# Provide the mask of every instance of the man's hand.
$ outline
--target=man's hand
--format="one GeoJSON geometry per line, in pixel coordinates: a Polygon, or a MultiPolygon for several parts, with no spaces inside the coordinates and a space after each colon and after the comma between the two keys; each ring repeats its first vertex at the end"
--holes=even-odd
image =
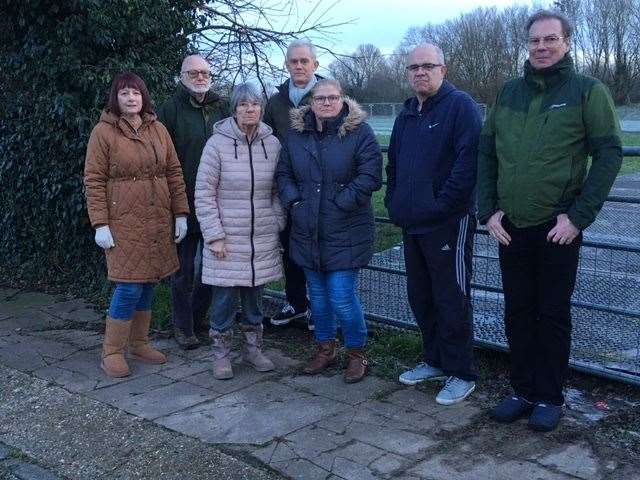
{"type": "Polygon", "coordinates": [[[496,239],[499,243],[503,245],[508,246],[511,240],[511,238],[503,227],[501,223],[504,213],[502,210],[498,210],[491,216],[487,222],[487,229],[492,237],[496,239]]]}
{"type": "Polygon", "coordinates": [[[571,244],[580,231],[572,223],[566,214],[558,214],[556,224],[549,232],[547,236],[547,240],[562,245],[566,245],[571,244]]]}
{"type": "Polygon", "coordinates": [[[214,254],[218,259],[224,259],[227,253],[225,245],[225,240],[223,239],[219,239],[221,240],[216,240],[209,244],[209,248],[214,254]]]}
{"type": "Polygon", "coordinates": [[[175,217],[175,237],[174,241],[176,244],[181,242],[187,234],[187,221],[186,217],[175,217]]]}
{"type": "Polygon", "coordinates": [[[110,229],[108,225],[105,225],[100,227],[96,228],[95,237],[95,241],[100,247],[104,249],[108,249],[114,247],[115,245],[110,229]]]}

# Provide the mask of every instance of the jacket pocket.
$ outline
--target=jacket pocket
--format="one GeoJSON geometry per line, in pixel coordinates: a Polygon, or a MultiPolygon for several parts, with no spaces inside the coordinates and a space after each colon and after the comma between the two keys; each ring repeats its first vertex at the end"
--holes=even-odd
{"type": "Polygon", "coordinates": [[[433,188],[433,184],[431,180],[414,180],[412,189],[411,190],[411,203],[410,205],[412,221],[413,224],[419,224],[434,219],[436,213],[435,210],[435,198],[433,188]]]}
{"type": "Polygon", "coordinates": [[[554,210],[559,204],[571,181],[572,160],[571,156],[565,156],[550,162],[545,162],[533,171],[529,193],[530,203],[532,207],[554,210]]]}
{"type": "Polygon", "coordinates": [[[109,180],[106,185],[107,195],[107,209],[108,213],[109,221],[117,219],[120,217],[121,208],[120,189],[120,182],[109,180]]]}
{"type": "Polygon", "coordinates": [[[291,207],[290,211],[291,219],[291,229],[293,234],[300,235],[306,237],[310,236],[309,227],[308,210],[307,205],[305,200],[300,201],[291,207]]]}

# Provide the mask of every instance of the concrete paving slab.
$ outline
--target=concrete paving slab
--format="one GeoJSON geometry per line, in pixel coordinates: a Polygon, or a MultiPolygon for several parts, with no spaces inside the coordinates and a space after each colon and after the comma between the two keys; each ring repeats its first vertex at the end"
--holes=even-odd
{"type": "Polygon", "coordinates": [[[282,437],[300,428],[313,423],[327,416],[336,414],[347,407],[343,404],[324,398],[297,391],[287,386],[272,382],[257,383],[241,390],[225,395],[205,404],[159,419],[157,423],[185,434],[213,443],[264,444],[278,437],[282,437]]]}
{"type": "Polygon", "coordinates": [[[51,305],[60,301],[59,297],[43,293],[22,291],[20,292],[15,292],[4,295],[4,299],[0,303],[0,314],[5,315],[14,316],[19,313],[51,305]]]}
{"type": "Polygon", "coordinates": [[[38,378],[52,382],[62,387],[71,392],[78,393],[87,392],[93,390],[98,386],[99,382],[98,378],[90,378],[80,373],[64,369],[54,365],[36,369],[33,373],[38,378]]]}
{"type": "Polygon", "coordinates": [[[364,402],[359,406],[364,407],[358,412],[359,416],[355,419],[367,423],[372,423],[377,417],[379,425],[385,425],[392,423],[401,429],[419,432],[434,432],[443,428],[442,424],[432,417],[418,412],[409,408],[401,406],[385,401],[374,401],[364,402]],[[371,413],[367,414],[369,410],[371,413]]]}
{"type": "Polygon", "coordinates": [[[60,302],[47,306],[41,308],[41,310],[64,321],[68,321],[91,325],[104,325],[106,312],[97,311],[92,305],[81,299],[71,299],[71,300],[60,302]]]}
{"type": "Polygon", "coordinates": [[[346,458],[340,456],[336,456],[331,471],[338,478],[349,480],[376,480],[380,478],[373,474],[369,468],[346,458]]]}
{"type": "Polygon", "coordinates": [[[23,371],[32,371],[47,366],[71,355],[79,349],[70,345],[44,339],[18,335],[11,336],[11,343],[4,345],[0,352],[0,362],[10,367],[23,371]]]}
{"type": "Polygon", "coordinates": [[[323,375],[301,375],[283,379],[283,382],[296,388],[300,388],[315,394],[353,405],[363,402],[371,398],[376,398],[385,395],[398,387],[393,383],[385,381],[373,376],[368,376],[356,384],[349,384],[345,383],[342,375],[325,376],[323,375]],[[357,391],[357,395],[353,393],[357,391]]]}
{"type": "Polygon", "coordinates": [[[483,412],[478,406],[473,403],[473,397],[469,400],[450,406],[441,406],[435,402],[435,396],[431,396],[414,388],[403,388],[393,393],[385,398],[385,402],[391,403],[405,409],[416,411],[429,416],[438,421],[442,428],[449,430],[465,426],[471,423],[473,417],[483,412]]]}
{"type": "Polygon", "coordinates": [[[16,478],[22,480],[63,480],[58,475],[37,465],[25,462],[19,462],[9,468],[11,472],[16,478]]]}
{"type": "Polygon", "coordinates": [[[181,411],[215,398],[218,394],[185,382],[178,382],[164,386],[133,396],[126,397],[122,401],[118,402],[115,406],[137,416],[150,420],[165,416],[173,413],[181,411]]]}
{"type": "Polygon", "coordinates": [[[294,459],[285,461],[273,463],[271,466],[293,480],[327,480],[330,474],[330,472],[321,468],[305,459],[294,459]]]}
{"type": "Polygon", "coordinates": [[[234,377],[226,380],[219,380],[214,378],[212,368],[212,362],[204,362],[209,367],[201,373],[182,379],[185,381],[221,394],[225,394],[237,391],[252,385],[267,381],[278,375],[278,371],[266,372],[259,372],[241,362],[233,362],[234,377]]]}
{"type": "Polygon", "coordinates": [[[407,472],[425,480],[476,480],[480,479],[505,480],[521,479],[542,480],[569,480],[573,477],[561,473],[557,473],[531,462],[507,460],[501,463],[496,459],[480,455],[475,455],[470,458],[464,458],[461,463],[458,459],[443,455],[439,455],[418,464],[407,472]]]}
{"type": "Polygon", "coordinates": [[[25,311],[21,311],[14,315],[5,316],[0,322],[0,331],[11,331],[26,332],[50,330],[64,326],[64,321],[61,320],[45,312],[34,309],[25,311]]]}
{"type": "Polygon", "coordinates": [[[151,374],[136,378],[127,377],[123,381],[111,386],[98,389],[87,394],[89,397],[114,406],[118,406],[123,402],[127,401],[130,397],[135,397],[156,389],[160,387],[172,384],[174,380],[155,374],[151,374]]]}
{"type": "Polygon", "coordinates": [[[211,363],[207,362],[188,360],[183,361],[184,363],[172,368],[164,369],[159,373],[162,375],[175,380],[181,380],[194,375],[211,369],[212,367],[211,363]]]}
{"type": "Polygon", "coordinates": [[[549,454],[539,459],[538,462],[543,465],[552,467],[562,472],[584,480],[599,480],[603,478],[597,461],[590,446],[583,444],[577,445],[570,445],[558,451],[549,454]]]}
{"type": "Polygon", "coordinates": [[[41,332],[28,333],[32,336],[62,343],[69,344],[83,350],[93,349],[102,345],[103,339],[103,335],[100,333],[83,330],[65,329],[61,329],[57,330],[49,330],[41,332]]]}
{"type": "Polygon", "coordinates": [[[410,462],[406,458],[393,454],[388,453],[373,461],[369,466],[372,472],[380,476],[389,476],[393,475],[395,478],[395,473],[399,470],[406,468],[410,462]]]}

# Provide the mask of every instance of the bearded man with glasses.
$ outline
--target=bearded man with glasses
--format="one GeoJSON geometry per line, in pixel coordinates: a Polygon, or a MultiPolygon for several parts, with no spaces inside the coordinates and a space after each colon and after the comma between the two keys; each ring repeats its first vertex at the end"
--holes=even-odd
{"type": "Polygon", "coordinates": [[[188,235],[178,247],[180,268],[171,278],[172,314],[174,337],[179,346],[184,349],[193,349],[199,346],[201,341],[209,344],[207,314],[211,301],[211,287],[201,283],[201,271],[203,242],[199,224],[195,215],[194,197],[196,177],[203,149],[213,130],[213,124],[225,117],[228,109],[228,103],[212,90],[212,77],[208,62],[199,55],[190,55],[185,58],[182,64],[176,91],[158,110],[158,118],[166,127],[174,143],[183,172],[190,212],[188,219],[188,235]]]}
{"type": "Polygon", "coordinates": [[[498,94],[481,136],[478,177],[479,219],[499,244],[499,258],[504,293],[505,331],[511,353],[511,384],[514,392],[491,410],[491,414],[497,421],[508,423],[527,416],[530,429],[540,431],[554,430],[559,423],[564,402],[563,387],[568,367],[571,341],[571,298],[575,283],[583,230],[591,224],[604,203],[621,165],[622,155],[619,123],[614,105],[606,86],[596,79],[576,73],[569,51],[572,28],[568,19],[560,12],[541,10],[530,17],[526,25],[528,53],[524,68],[524,76],[507,82],[498,94]],[[588,156],[593,160],[588,169],[588,156]]]}

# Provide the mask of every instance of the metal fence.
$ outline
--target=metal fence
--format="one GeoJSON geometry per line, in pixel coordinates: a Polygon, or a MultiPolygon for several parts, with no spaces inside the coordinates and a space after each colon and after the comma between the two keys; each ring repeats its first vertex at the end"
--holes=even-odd
{"type": "MultiPolygon", "coordinates": [[[[570,365],[574,369],[605,377],[640,385],[640,175],[637,180],[613,190],[596,222],[585,231],[572,303],[573,332],[570,365]]],[[[403,249],[401,244],[375,254],[370,264],[360,271],[360,291],[367,319],[374,322],[407,329],[418,329],[407,302],[403,249]]],[[[497,244],[483,228],[479,228],[475,237],[473,265],[472,294],[476,346],[507,351],[507,343],[504,335],[503,312],[504,307],[497,244]]],[[[640,156],[640,147],[624,147],[624,156],[640,156]]],[[[376,217],[376,223],[390,223],[388,218],[376,217]]]]}

